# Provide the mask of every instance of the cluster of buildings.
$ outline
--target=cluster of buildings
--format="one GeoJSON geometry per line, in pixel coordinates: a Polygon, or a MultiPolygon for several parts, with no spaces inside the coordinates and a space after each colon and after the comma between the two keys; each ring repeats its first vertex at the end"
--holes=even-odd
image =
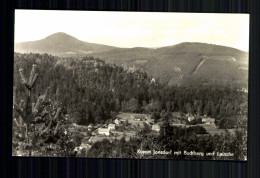
{"type": "MultiPolygon", "coordinates": [[[[119,118],[115,119],[113,124],[107,124],[109,125],[105,128],[98,128],[98,134],[103,135],[109,136],[111,130],[115,130],[116,125],[120,125],[120,124],[125,122],[127,120],[123,119],[117,119],[119,118]]],[[[141,121],[145,122],[150,125],[153,124],[151,128],[154,131],[159,132],[160,130],[160,125],[151,123],[148,123],[146,118],[144,117],[146,116],[136,114],[136,115],[132,116],[135,118],[131,118],[137,121],[141,121]]]]}
{"type": "Polygon", "coordinates": [[[160,132],[160,126],[158,124],[154,124],[153,126],[152,124],[152,130],[158,132],[160,132]]]}
{"type": "MultiPolygon", "coordinates": [[[[201,118],[201,122],[204,124],[215,124],[215,120],[216,119],[212,118],[206,116],[204,116],[201,118]]],[[[185,116],[187,116],[187,120],[190,122],[196,119],[195,117],[189,114],[187,115],[185,116]]]]}
{"type": "MultiPolygon", "coordinates": [[[[127,120],[123,119],[117,119],[119,118],[115,119],[113,124],[108,124],[106,128],[98,128],[98,134],[109,136],[111,132],[109,131],[114,130],[115,130],[116,125],[119,125],[127,120]]],[[[147,123],[147,124],[151,125],[151,128],[153,131],[160,132],[160,125],[158,124],[154,124],[153,122],[149,123],[147,121],[147,119],[145,115],[139,114],[134,114],[136,115],[132,115],[131,118],[132,119],[136,121],[142,121],[147,123]]],[[[215,120],[216,119],[205,116],[203,116],[199,119],[201,119],[201,123],[206,124],[215,124],[215,120]]],[[[187,115],[186,116],[187,120],[190,122],[198,118],[195,116],[189,114],[187,115]]],[[[182,125],[184,124],[179,124],[182,125]]]]}
{"type": "Polygon", "coordinates": [[[215,119],[214,118],[206,117],[204,118],[202,118],[202,123],[209,124],[214,124],[215,123],[215,119]]]}
{"type": "Polygon", "coordinates": [[[109,136],[110,135],[110,131],[113,130],[115,130],[115,124],[109,124],[107,128],[98,128],[98,134],[109,136]]]}

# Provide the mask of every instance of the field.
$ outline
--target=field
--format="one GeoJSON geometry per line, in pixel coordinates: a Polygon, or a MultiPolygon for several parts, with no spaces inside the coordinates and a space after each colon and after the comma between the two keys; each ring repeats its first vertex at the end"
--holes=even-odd
{"type": "Polygon", "coordinates": [[[226,132],[222,129],[220,129],[216,128],[215,124],[197,124],[200,126],[204,127],[207,131],[208,133],[212,135],[218,134],[221,135],[219,134],[226,132]]]}
{"type": "Polygon", "coordinates": [[[124,137],[125,135],[125,140],[128,141],[129,141],[132,136],[133,138],[135,134],[136,133],[132,131],[128,132],[127,131],[125,132],[111,131],[111,134],[108,136],[103,135],[99,135],[91,136],[89,140],[89,142],[90,142],[94,143],[98,141],[102,141],[103,139],[107,139],[111,141],[117,139],[119,140],[120,139],[124,137]]]}
{"type": "Polygon", "coordinates": [[[138,125],[143,126],[144,121],[149,122],[147,123],[152,123],[153,121],[153,119],[151,119],[151,116],[147,114],[143,114],[127,113],[121,113],[117,116],[121,121],[124,120],[128,120],[126,121],[132,125],[132,126],[136,126],[138,125]],[[145,120],[135,120],[135,116],[142,118],[147,119],[145,120]]]}

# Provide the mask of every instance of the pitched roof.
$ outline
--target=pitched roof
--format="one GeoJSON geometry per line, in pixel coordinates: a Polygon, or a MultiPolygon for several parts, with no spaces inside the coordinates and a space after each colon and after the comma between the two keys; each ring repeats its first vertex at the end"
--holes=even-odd
{"type": "Polygon", "coordinates": [[[101,132],[109,132],[109,129],[107,128],[99,128],[98,131],[101,132]]]}
{"type": "Polygon", "coordinates": [[[196,118],[194,116],[190,116],[189,115],[188,120],[194,120],[196,118]]]}
{"type": "Polygon", "coordinates": [[[152,129],[160,129],[160,126],[156,124],[157,125],[152,125],[152,129]]]}
{"type": "Polygon", "coordinates": [[[215,122],[215,119],[211,118],[204,118],[203,117],[202,122],[215,122]]]}

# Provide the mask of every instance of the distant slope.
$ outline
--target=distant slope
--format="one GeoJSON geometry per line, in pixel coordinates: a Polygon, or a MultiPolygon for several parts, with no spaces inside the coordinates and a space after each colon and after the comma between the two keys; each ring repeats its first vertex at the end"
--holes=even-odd
{"type": "Polygon", "coordinates": [[[93,54],[93,56],[101,58],[107,62],[119,64],[129,67],[141,68],[148,72],[151,75],[161,80],[161,82],[166,82],[170,85],[182,84],[185,79],[200,78],[215,82],[229,83],[229,82],[247,85],[248,75],[248,70],[244,70],[248,68],[248,53],[232,48],[223,46],[201,43],[190,43],[186,42],[171,46],[154,49],[145,48],[115,49],[110,51],[93,54]]]}
{"type": "Polygon", "coordinates": [[[186,42],[175,45],[153,49],[140,47],[132,48],[119,48],[103,45],[84,42],[64,33],[56,33],[41,40],[31,42],[15,43],[15,52],[27,53],[31,52],[36,53],[47,53],[58,56],[67,56],[71,57],[92,56],[97,57],[103,60],[107,63],[114,63],[133,70],[140,69],[145,71],[150,75],[154,77],[161,82],[171,85],[178,85],[192,81],[199,80],[206,82],[226,84],[241,84],[246,87],[248,83],[248,53],[229,47],[203,43],[194,43],[186,42]]]}
{"type": "Polygon", "coordinates": [[[53,34],[41,40],[26,42],[16,43],[15,46],[15,52],[26,53],[31,53],[29,52],[38,53],[48,53],[54,55],[60,56],[81,55],[92,54],[92,53],[108,51],[115,48],[115,47],[108,46],[104,45],[89,43],[82,41],[79,40],[65,33],[59,32],[54,34],[53,34]]]}

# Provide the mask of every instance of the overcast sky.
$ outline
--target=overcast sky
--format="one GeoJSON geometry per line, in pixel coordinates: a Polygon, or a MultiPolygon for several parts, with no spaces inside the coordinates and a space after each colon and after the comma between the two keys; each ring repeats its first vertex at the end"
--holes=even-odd
{"type": "Polygon", "coordinates": [[[83,41],[94,43],[104,44],[119,47],[157,47],[173,45],[183,42],[201,42],[221,45],[233,47],[244,51],[248,51],[249,45],[249,14],[217,14],[195,13],[172,13],[166,12],[162,13],[154,12],[108,12],[86,11],[71,11],[15,10],[15,42],[32,41],[39,40],[57,32],[64,32],[77,38],[83,41]]]}

